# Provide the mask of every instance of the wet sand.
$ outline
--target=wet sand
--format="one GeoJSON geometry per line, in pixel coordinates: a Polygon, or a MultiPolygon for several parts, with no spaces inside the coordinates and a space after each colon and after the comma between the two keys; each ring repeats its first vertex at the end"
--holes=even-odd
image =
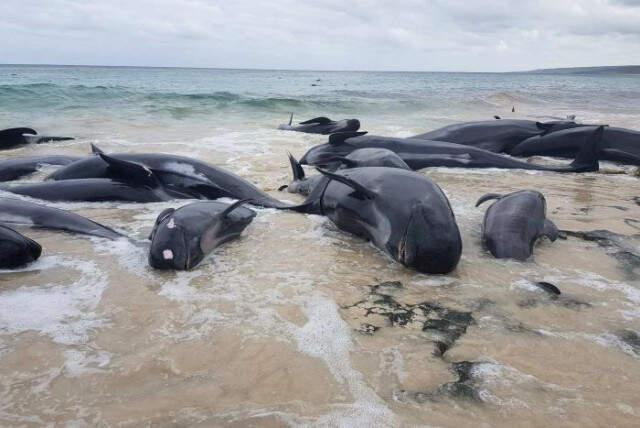
{"type": "MultiPolygon", "coordinates": [[[[640,232],[623,221],[638,218],[639,179],[628,174],[562,174],[493,170],[425,170],[448,194],[463,235],[463,256],[457,271],[445,276],[421,275],[401,267],[368,243],[341,232],[324,218],[262,209],[240,239],[221,247],[190,272],[155,272],[148,267],[144,242],[159,211],[187,201],[150,204],[58,204],[125,232],[139,242],[101,240],[35,230],[20,229],[44,245],[43,258],[21,271],[0,273],[0,426],[245,426],[274,427],[294,425],[355,426],[637,426],[640,415],[640,347],[629,331],[640,332],[640,273],[614,257],[613,250],[575,238],[539,243],[530,262],[495,260],[480,246],[480,225],[486,206],[473,208],[481,194],[531,188],[546,194],[549,216],[561,229],[584,230],[605,229],[629,236],[640,232]],[[555,300],[530,283],[544,280],[557,285],[564,293],[555,300]],[[460,333],[442,355],[438,355],[443,325],[460,333]],[[398,283],[372,287],[391,280],[398,283]],[[390,313],[402,315],[393,322],[390,313]]],[[[274,190],[290,178],[284,150],[301,155],[306,148],[323,141],[323,137],[269,131],[259,133],[270,142],[269,150],[233,153],[178,143],[136,144],[108,141],[102,144],[107,151],[157,151],[186,154],[230,168],[281,198],[299,202],[302,198],[274,190]]],[[[85,153],[88,149],[85,141],[13,150],[10,155],[41,153],[85,153]]],[[[638,238],[629,244],[640,250],[638,238]]]]}

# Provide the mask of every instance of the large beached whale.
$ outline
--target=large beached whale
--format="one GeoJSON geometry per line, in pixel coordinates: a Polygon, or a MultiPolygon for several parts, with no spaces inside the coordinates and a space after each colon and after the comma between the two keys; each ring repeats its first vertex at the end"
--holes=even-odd
{"type": "Polygon", "coordinates": [[[324,176],[302,205],[290,208],[296,211],[327,216],[339,228],[368,240],[401,264],[424,273],[443,274],[455,269],[461,257],[462,241],[455,217],[447,198],[437,184],[419,173],[395,168],[369,167],[343,170],[334,173],[319,170],[324,176]]]}
{"type": "Polygon", "coordinates": [[[88,157],[64,167],[50,175],[47,179],[59,181],[84,178],[110,178],[115,180],[124,179],[132,172],[144,170],[146,175],[153,175],[162,186],[166,192],[176,197],[183,195],[193,198],[204,199],[217,199],[223,197],[228,197],[234,199],[250,199],[252,204],[267,207],[283,207],[287,205],[264,192],[248,181],[227,170],[195,159],[175,155],[155,153],[131,154],[110,154],[105,158],[105,154],[99,149],[92,145],[93,151],[98,155],[88,157]],[[109,167],[114,163],[118,163],[118,168],[109,167]]]}

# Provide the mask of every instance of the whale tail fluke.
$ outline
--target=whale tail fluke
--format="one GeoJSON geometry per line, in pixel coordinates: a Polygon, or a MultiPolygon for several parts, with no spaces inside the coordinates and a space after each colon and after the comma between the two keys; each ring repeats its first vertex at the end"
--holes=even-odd
{"type": "Polygon", "coordinates": [[[605,125],[597,127],[591,135],[589,135],[577,154],[574,160],[569,166],[576,172],[593,172],[599,170],[599,159],[601,142],[604,134],[605,125]]]}

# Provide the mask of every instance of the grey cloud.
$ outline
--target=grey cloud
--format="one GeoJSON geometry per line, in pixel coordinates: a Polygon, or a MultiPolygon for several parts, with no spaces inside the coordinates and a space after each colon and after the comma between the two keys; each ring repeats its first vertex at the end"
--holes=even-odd
{"type": "Polygon", "coordinates": [[[505,70],[578,65],[640,63],[640,0],[542,0],[527,2],[496,0],[469,1],[465,0],[355,0],[348,2],[341,0],[272,0],[268,2],[244,0],[227,1],[207,0],[104,0],[97,2],[74,0],[3,0],[0,5],[0,56],[4,62],[150,65],[224,67],[344,69],[431,70],[505,70]]]}

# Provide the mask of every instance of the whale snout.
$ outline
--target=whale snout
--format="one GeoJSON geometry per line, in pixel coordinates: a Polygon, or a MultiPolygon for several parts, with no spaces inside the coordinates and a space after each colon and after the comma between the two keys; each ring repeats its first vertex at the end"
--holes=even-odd
{"type": "Polygon", "coordinates": [[[0,240],[0,268],[15,268],[25,265],[38,259],[42,252],[42,247],[35,241],[12,230],[8,233],[4,233],[0,240]]]}
{"type": "Polygon", "coordinates": [[[195,266],[199,260],[193,256],[188,240],[184,233],[180,228],[167,226],[167,224],[171,225],[171,219],[160,226],[155,233],[152,240],[149,255],[149,263],[153,268],[163,270],[188,270],[195,266]]]}
{"type": "Polygon", "coordinates": [[[423,273],[436,274],[447,274],[455,269],[461,257],[462,246],[460,234],[454,218],[450,210],[446,213],[436,211],[424,205],[417,205],[413,210],[404,236],[400,243],[398,254],[398,261],[404,265],[415,269],[423,273]]]}

